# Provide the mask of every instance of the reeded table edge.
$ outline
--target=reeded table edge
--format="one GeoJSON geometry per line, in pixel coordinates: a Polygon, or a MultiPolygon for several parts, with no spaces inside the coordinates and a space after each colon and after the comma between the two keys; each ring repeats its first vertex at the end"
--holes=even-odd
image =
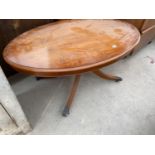
{"type": "MultiPolygon", "coordinates": [[[[132,47],[125,51],[120,55],[114,57],[107,60],[101,61],[93,64],[82,66],[71,68],[54,69],[38,68],[31,67],[25,66],[18,64],[15,63],[8,60],[7,59],[4,55],[5,49],[4,49],[3,53],[3,57],[6,62],[13,68],[17,71],[28,74],[37,76],[46,77],[64,76],[66,75],[79,74],[85,72],[87,72],[95,70],[113,63],[125,56],[138,44],[141,38],[140,33],[137,28],[133,25],[124,21],[120,21],[129,25],[135,29],[139,35],[139,37],[135,43],[132,47]]],[[[47,25],[59,23],[64,21],[58,21],[54,23],[46,24],[47,25]]],[[[44,25],[37,27],[38,28],[43,27],[46,25],[44,25]]],[[[33,28],[34,29],[28,30],[30,31],[37,28],[33,28]]],[[[16,39],[15,37],[13,40],[16,39]]],[[[28,32],[27,30],[26,32],[28,32]]]]}

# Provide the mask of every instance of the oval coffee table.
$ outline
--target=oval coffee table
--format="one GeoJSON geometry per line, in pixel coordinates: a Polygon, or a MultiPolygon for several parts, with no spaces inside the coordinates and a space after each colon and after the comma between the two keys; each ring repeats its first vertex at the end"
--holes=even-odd
{"type": "Polygon", "coordinates": [[[75,79],[66,105],[63,112],[63,116],[68,116],[70,108],[78,86],[80,78],[80,74],[87,72],[92,72],[100,77],[105,79],[117,81],[121,81],[123,79],[116,76],[110,75],[103,73],[99,70],[100,68],[111,64],[117,61],[128,54],[140,41],[140,33],[134,26],[122,21],[116,20],[64,20],[49,24],[33,29],[22,34],[10,42],[4,50],[3,55],[6,62],[13,67],[17,71],[40,77],[53,77],[70,75],[74,75],[75,79]]]}

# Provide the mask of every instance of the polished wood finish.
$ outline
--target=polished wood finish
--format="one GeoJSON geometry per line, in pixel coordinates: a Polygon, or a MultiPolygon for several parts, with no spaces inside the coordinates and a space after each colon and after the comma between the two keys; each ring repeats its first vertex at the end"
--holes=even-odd
{"type": "Polygon", "coordinates": [[[15,70],[14,70],[6,63],[2,57],[2,52],[5,47],[11,40],[19,35],[24,32],[41,25],[50,23],[55,21],[56,20],[48,19],[0,19],[0,65],[2,66],[3,70],[4,71],[6,76],[8,76],[12,75],[16,73],[15,70]]]}
{"type": "Polygon", "coordinates": [[[69,113],[71,105],[75,96],[77,90],[80,80],[80,75],[76,75],[74,80],[73,85],[71,89],[70,95],[69,96],[65,107],[63,111],[62,115],[66,117],[69,113]]]}
{"type": "Polygon", "coordinates": [[[146,19],[143,24],[142,29],[141,27],[142,32],[147,29],[155,25],[155,19],[146,19]]]}
{"type": "Polygon", "coordinates": [[[117,20],[65,20],[63,21],[57,22],[50,24],[45,25],[31,30],[21,35],[8,44],[4,51],[3,55],[6,62],[11,65],[14,69],[21,72],[43,77],[47,77],[68,75],[85,72],[91,71],[102,67],[110,64],[118,60],[129,53],[138,43],[140,39],[140,35],[137,29],[133,26],[125,22],[117,20]]]}
{"type": "Polygon", "coordinates": [[[100,77],[104,79],[116,81],[117,82],[122,81],[122,78],[120,77],[108,74],[106,74],[99,70],[97,70],[92,72],[95,72],[93,73],[100,77]]]}
{"type": "Polygon", "coordinates": [[[141,34],[141,39],[138,45],[133,49],[131,53],[135,53],[141,49],[142,47],[146,46],[146,45],[151,43],[154,38],[155,40],[155,33],[154,29],[155,25],[155,19],[127,19],[122,21],[126,21],[132,24],[137,27],[139,31],[141,34]]]}
{"type": "Polygon", "coordinates": [[[141,39],[139,44],[134,48],[134,52],[139,50],[140,49],[144,46],[152,42],[152,41],[155,37],[155,25],[154,25],[150,27],[149,28],[144,30],[141,34],[141,39]]]}
{"type": "Polygon", "coordinates": [[[132,24],[141,32],[143,26],[145,22],[145,19],[124,19],[122,20],[132,24]]]}
{"type": "Polygon", "coordinates": [[[133,26],[125,22],[122,22],[118,20],[65,20],[63,21],[57,22],[33,29],[21,35],[8,44],[4,51],[3,55],[6,62],[11,65],[14,69],[21,72],[30,74],[35,75],[41,77],[51,77],[68,75],[75,74],[75,79],[69,96],[65,107],[63,111],[63,116],[67,116],[74,98],[80,79],[80,73],[91,71],[102,78],[112,80],[119,81],[123,80],[119,77],[105,74],[97,69],[115,62],[129,53],[138,43],[140,39],[140,35],[138,30],[133,26]]]}

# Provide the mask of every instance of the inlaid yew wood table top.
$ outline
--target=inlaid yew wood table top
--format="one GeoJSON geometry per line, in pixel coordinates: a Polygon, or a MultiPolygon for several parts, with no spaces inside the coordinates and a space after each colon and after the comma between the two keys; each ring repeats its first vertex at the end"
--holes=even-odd
{"type": "Polygon", "coordinates": [[[103,78],[118,81],[123,80],[119,77],[105,74],[98,70],[101,68],[115,62],[129,53],[138,43],[140,39],[140,35],[138,30],[132,25],[118,20],[64,20],[49,24],[33,29],[22,34],[10,42],[4,50],[3,55],[6,62],[13,67],[17,71],[41,77],[52,77],[70,75],[75,75],[75,80],[66,106],[64,110],[63,115],[67,115],[78,85],[81,73],[88,72],[90,71],[103,78]]]}

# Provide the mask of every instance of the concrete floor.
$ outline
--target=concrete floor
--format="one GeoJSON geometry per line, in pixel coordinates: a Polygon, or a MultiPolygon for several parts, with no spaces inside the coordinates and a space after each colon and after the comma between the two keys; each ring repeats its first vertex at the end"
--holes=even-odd
{"type": "Polygon", "coordinates": [[[20,74],[10,78],[10,82],[29,120],[32,125],[33,129],[29,134],[155,134],[155,64],[151,63],[150,57],[155,58],[155,40],[154,42],[142,49],[137,54],[122,60],[108,67],[104,68],[105,72],[114,74],[123,77],[123,81],[118,83],[111,81],[103,80],[91,73],[87,73],[82,76],[79,88],[71,110],[71,114],[66,118],[62,117],[61,113],[64,107],[71,83],[72,79],[71,77],[67,77],[47,79],[36,81],[34,77],[20,74]]]}

